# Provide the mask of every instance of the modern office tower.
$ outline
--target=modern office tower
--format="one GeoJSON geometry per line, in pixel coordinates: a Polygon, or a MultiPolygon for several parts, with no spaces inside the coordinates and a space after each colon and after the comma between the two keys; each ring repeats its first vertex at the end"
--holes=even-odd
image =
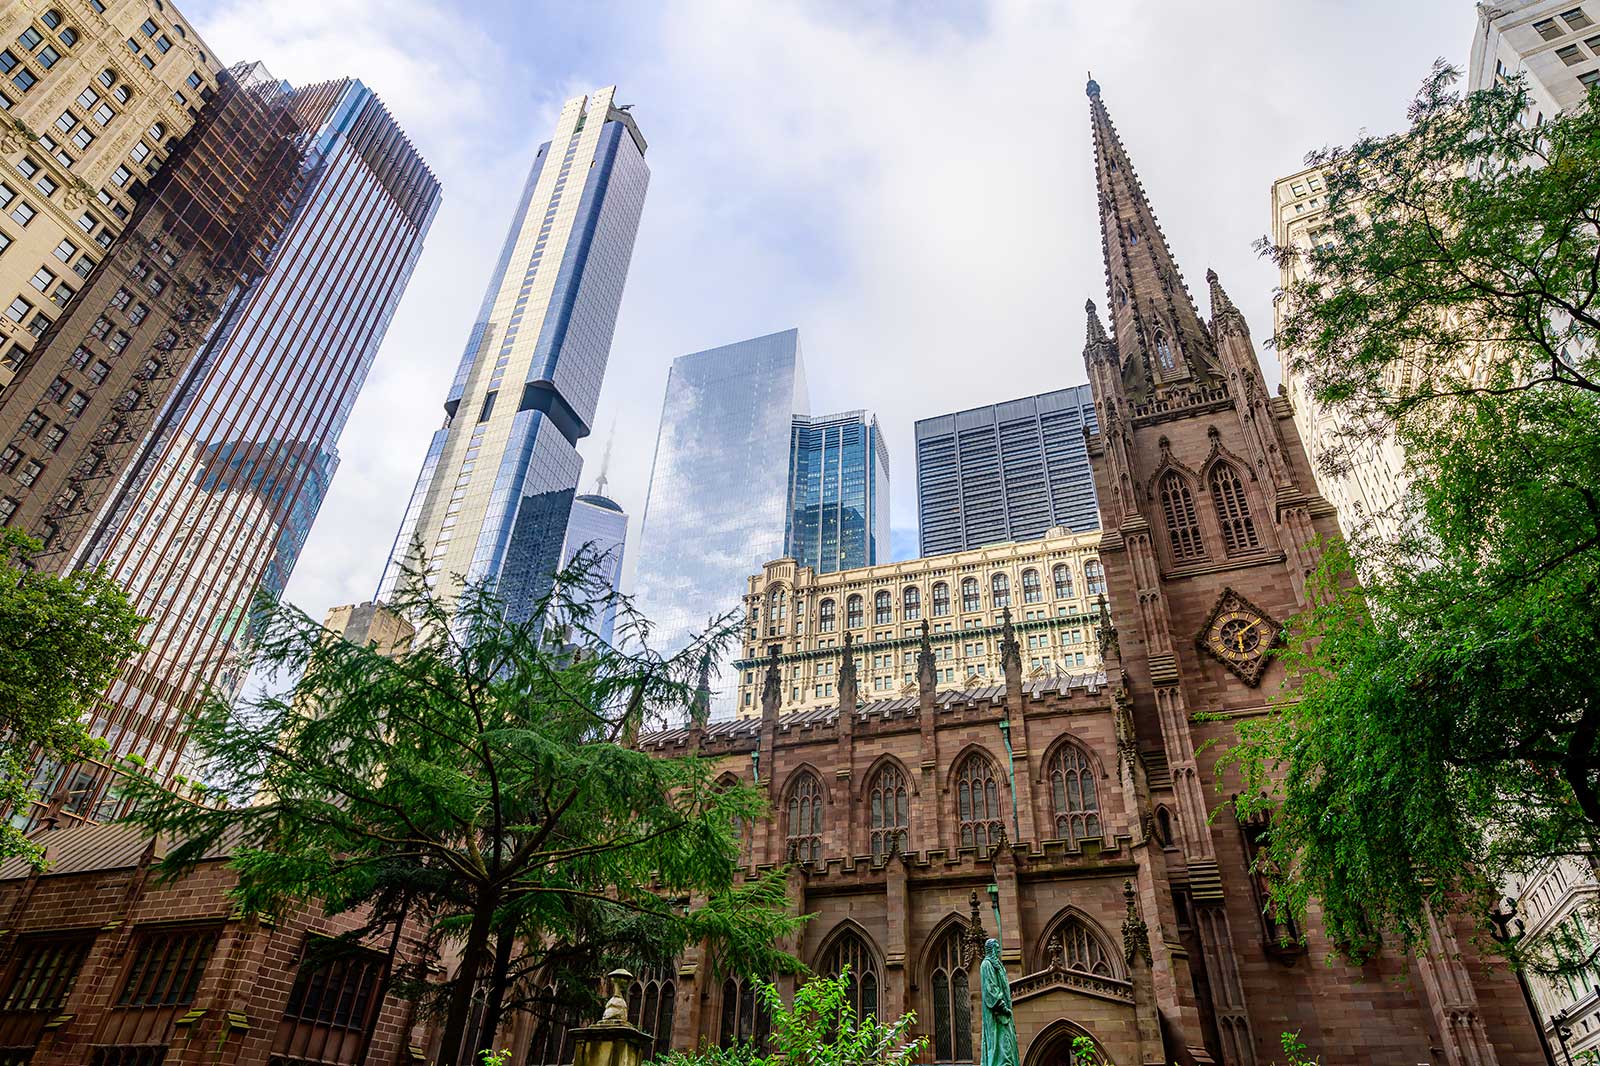
{"type": "Polygon", "coordinates": [[[517,210],[446,400],[444,424],[433,436],[380,586],[380,598],[390,597],[408,567],[451,594],[458,578],[492,580],[513,611],[526,618],[556,571],[582,464],[575,443],[590,432],[649,178],[645,142],[627,108],[614,105],[615,86],[566,101],[551,139],[538,149],[517,210]]]}
{"type": "Polygon", "coordinates": [[[887,559],[889,551],[890,470],[887,449],[875,417],[861,410],[826,416],[796,415],[792,424],[785,555],[822,574],[868,566],[887,559]]]}
{"type": "Polygon", "coordinates": [[[204,102],[213,96],[221,67],[204,43],[170,2],[160,6],[125,1],[96,6],[49,0],[12,0],[0,5],[0,277],[0,390],[4,390],[52,320],[59,316],[135,212],[153,177],[193,125],[204,102]]]}
{"type": "MultiPolygon", "coordinates": [[[[258,593],[274,598],[282,593],[338,464],[337,440],[419,256],[439,201],[439,184],[379,99],[359,81],[347,79],[310,86],[292,94],[293,113],[307,143],[300,196],[265,273],[241,296],[177,388],[118,490],[98,516],[77,563],[106,565],[150,622],[140,636],[146,647],[113,684],[89,724],[117,756],[136,754],[161,771],[173,772],[184,752],[186,721],[209,689],[231,697],[242,683],[239,656],[258,593]]],[[[78,812],[105,810],[100,767],[74,767],[67,789],[78,812]]]]}
{"type": "MultiPolygon", "coordinates": [[[[680,649],[711,620],[741,608],[748,575],[784,553],[793,416],[808,412],[808,397],[798,330],[789,330],[679,357],[670,367],[646,504],[640,526],[634,596],[640,611],[654,626],[652,644],[666,654],[680,649]]],[[[732,708],[731,688],[724,677],[718,708],[732,708]]]]}
{"type": "Polygon", "coordinates": [[[1593,0],[1503,0],[1495,4],[1477,4],[1478,20],[1472,44],[1468,72],[1468,90],[1477,91],[1520,73],[1526,74],[1530,125],[1581,104],[1589,90],[1600,84],[1600,4],[1593,0]]]}
{"type": "MultiPolygon", "coordinates": [[[[305,141],[292,94],[257,66],[236,66],[220,76],[218,93],[142,195],[128,226],[57,319],[50,323],[0,398],[0,522],[30,531],[46,544],[39,564],[59,571],[68,567],[99,513],[132,468],[148,433],[167,428],[169,400],[180,393],[213,330],[237,310],[240,293],[262,274],[303,190],[305,141]]],[[[117,138],[144,144],[139,131],[128,127],[117,138]]],[[[92,210],[83,216],[83,226],[102,232],[92,210]]]]}
{"type": "MultiPolygon", "coordinates": [[[[573,502],[561,555],[562,568],[571,564],[581,550],[587,549],[593,556],[597,572],[590,577],[603,581],[607,589],[614,592],[620,588],[628,522],[628,516],[618,503],[598,491],[594,493],[578,495],[573,502]]],[[[607,644],[613,642],[616,613],[615,604],[602,606],[597,617],[588,623],[607,644]]]]}
{"type": "Polygon", "coordinates": [[[1096,599],[1106,591],[1098,554],[1100,532],[1073,533],[1058,527],[1041,539],[824,573],[790,558],[773,560],[747,580],[744,604],[749,625],[738,661],[737,717],[758,716],[766,671],[775,655],[780,673],[780,709],[785,713],[836,704],[837,662],[846,634],[853,638],[861,696],[872,700],[914,694],[922,621],[929,622],[936,689],[976,688],[997,683],[1001,676],[1000,641],[1005,612],[1010,610],[1022,654],[1023,676],[1029,679],[1093,674],[1102,668],[1097,641],[1096,599]]]}
{"type": "Polygon", "coordinates": [[[1097,431],[1095,408],[1088,385],[1075,387],[921,420],[916,423],[917,487],[921,553],[930,555],[1037,538],[1056,525],[1078,532],[1099,528],[1095,490],[1085,449],[1085,431],[1097,431]]]}

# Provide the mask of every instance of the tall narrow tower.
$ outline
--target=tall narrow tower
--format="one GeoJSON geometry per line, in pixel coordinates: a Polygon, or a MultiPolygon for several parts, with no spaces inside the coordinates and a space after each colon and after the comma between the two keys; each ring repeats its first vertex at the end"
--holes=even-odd
{"type": "Polygon", "coordinates": [[[1105,642],[1111,685],[1132,717],[1153,810],[1164,810],[1172,826],[1171,847],[1151,855],[1164,869],[1172,891],[1146,890],[1152,937],[1152,973],[1166,1031],[1195,1061],[1250,1064],[1272,1060],[1279,1032],[1298,1032],[1314,1048],[1344,1048],[1359,1061],[1530,1062],[1537,1052],[1527,1026],[1498,1025],[1491,1041],[1483,1016],[1511,1017],[1517,993],[1468,969],[1469,951],[1443,916],[1414,959],[1423,979],[1404,997],[1378,977],[1407,965],[1399,955],[1383,955],[1364,970],[1322,963],[1331,948],[1320,929],[1297,930],[1277,914],[1250,869],[1267,826],[1216,814],[1215,755],[1200,757],[1207,745],[1232,743],[1236,719],[1264,713],[1287,678],[1270,653],[1287,619],[1308,606],[1306,580],[1318,561],[1317,537],[1338,535],[1332,507],[1319,496],[1286,399],[1268,394],[1246,323],[1209,271],[1211,321],[1201,319],[1093,80],[1087,83],[1112,331],[1108,336],[1091,301],[1085,355],[1100,428],[1089,444],[1103,528],[1101,547],[1114,625],[1105,642]]]}
{"type": "Polygon", "coordinates": [[[614,86],[566,101],[551,140],[540,147],[446,401],[444,424],[435,432],[380,586],[380,597],[390,596],[408,566],[449,596],[459,578],[492,579],[514,612],[529,612],[556,571],[582,464],[575,443],[590,432],[649,178],[644,140],[630,114],[614,105],[614,86]]]}

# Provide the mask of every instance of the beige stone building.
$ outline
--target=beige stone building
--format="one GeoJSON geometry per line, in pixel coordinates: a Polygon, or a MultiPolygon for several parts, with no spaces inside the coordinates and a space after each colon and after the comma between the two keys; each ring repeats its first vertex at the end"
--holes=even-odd
{"type": "Polygon", "coordinates": [[[835,705],[839,649],[848,637],[858,650],[858,684],[862,699],[916,694],[916,660],[922,623],[930,625],[937,689],[944,690],[997,684],[1003,612],[1009,610],[1018,634],[1024,674],[1029,680],[1096,673],[1100,667],[1094,636],[1098,620],[1096,600],[1106,589],[1098,556],[1099,532],[1073,533],[1057,527],[1040,540],[1011,543],[819,575],[790,558],[772,561],[750,579],[744,602],[748,621],[743,657],[733,664],[738,673],[737,716],[759,716],[764,671],[774,653],[779,661],[784,712],[835,705]]]}
{"type": "Polygon", "coordinates": [[[0,391],[6,387],[41,334],[69,303],[130,218],[149,180],[194,122],[203,103],[214,92],[220,67],[213,52],[167,0],[8,0],[0,6],[0,391]]]}
{"type": "Polygon", "coordinates": [[[1526,74],[1529,97],[1527,123],[1534,126],[1559,112],[1578,106],[1590,89],[1600,84],[1600,3],[1595,0],[1502,0],[1496,3],[1479,3],[1468,69],[1468,89],[1476,91],[1521,73],[1526,74]]]}

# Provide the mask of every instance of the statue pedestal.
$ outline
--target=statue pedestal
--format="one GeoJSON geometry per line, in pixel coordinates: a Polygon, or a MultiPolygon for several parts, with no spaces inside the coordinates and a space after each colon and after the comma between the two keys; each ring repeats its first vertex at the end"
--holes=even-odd
{"type": "Polygon", "coordinates": [[[572,1030],[574,1045],[573,1066],[642,1066],[649,1057],[653,1040],[651,1035],[624,1022],[602,1022],[594,1025],[572,1030]]]}

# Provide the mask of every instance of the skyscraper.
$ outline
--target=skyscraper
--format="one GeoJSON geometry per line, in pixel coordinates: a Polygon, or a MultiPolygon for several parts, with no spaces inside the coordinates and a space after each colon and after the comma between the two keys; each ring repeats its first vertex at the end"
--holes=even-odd
{"type": "MultiPolygon", "coordinates": [[[[78,559],[80,565],[103,563],[128,590],[137,609],[152,619],[140,636],[147,647],[112,685],[90,724],[115,756],[138,754],[159,771],[173,773],[185,748],[187,719],[210,685],[230,695],[243,679],[237,662],[256,594],[281,595],[338,464],[337,440],[411,275],[439,202],[439,184],[379,99],[359,81],[345,79],[295,91],[292,111],[307,144],[300,195],[265,273],[241,296],[182,379],[118,490],[98,516],[78,559]]],[[[103,783],[99,767],[73,768],[68,815],[90,812],[103,783]]]]}
{"type": "MultiPolygon", "coordinates": [[[[593,576],[603,581],[606,589],[614,592],[620,587],[626,540],[628,517],[619,504],[599,491],[577,496],[573,502],[561,556],[562,568],[570,565],[580,551],[586,549],[594,555],[597,571],[593,576]]],[[[612,643],[617,609],[613,603],[602,607],[597,618],[591,620],[590,625],[606,643],[612,643]]]]}
{"type": "Polygon", "coordinates": [[[557,568],[581,468],[576,442],[590,432],[649,178],[645,142],[631,115],[614,104],[614,86],[566,101],[551,140],[540,147],[444,405],[446,421],[433,437],[380,586],[380,598],[392,594],[406,567],[426,573],[431,584],[445,578],[447,596],[458,574],[472,580],[493,579],[513,611],[525,614],[548,589],[550,576],[557,568]]]}
{"type": "Polygon", "coordinates": [[[1040,537],[1057,526],[1080,532],[1098,528],[1097,503],[1083,434],[1098,430],[1090,387],[1078,386],[921,420],[916,423],[917,486],[921,552],[924,556],[1040,537]]]}
{"type": "Polygon", "coordinates": [[[827,416],[796,415],[792,424],[785,555],[821,574],[873,565],[887,559],[889,548],[890,471],[887,449],[876,419],[862,410],[827,416]]]}
{"type": "MultiPolygon", "coordinates": [[[[748,575],[784,552],[788,504],[789,456],[794,415],[807,412],[808,400],[798,330],[789,330],[675,358],[669,372],[647,500],[639,531],[635,597],[643,614],[655,626],[653,642],[663,652],[677,651],[712,618],[740,608],[748,575]]],[[[731,679],[724,677],[721,690],[732,692],[731,679]]],[[[731,707],[731,696],[717,702],[731,707]]]]}

